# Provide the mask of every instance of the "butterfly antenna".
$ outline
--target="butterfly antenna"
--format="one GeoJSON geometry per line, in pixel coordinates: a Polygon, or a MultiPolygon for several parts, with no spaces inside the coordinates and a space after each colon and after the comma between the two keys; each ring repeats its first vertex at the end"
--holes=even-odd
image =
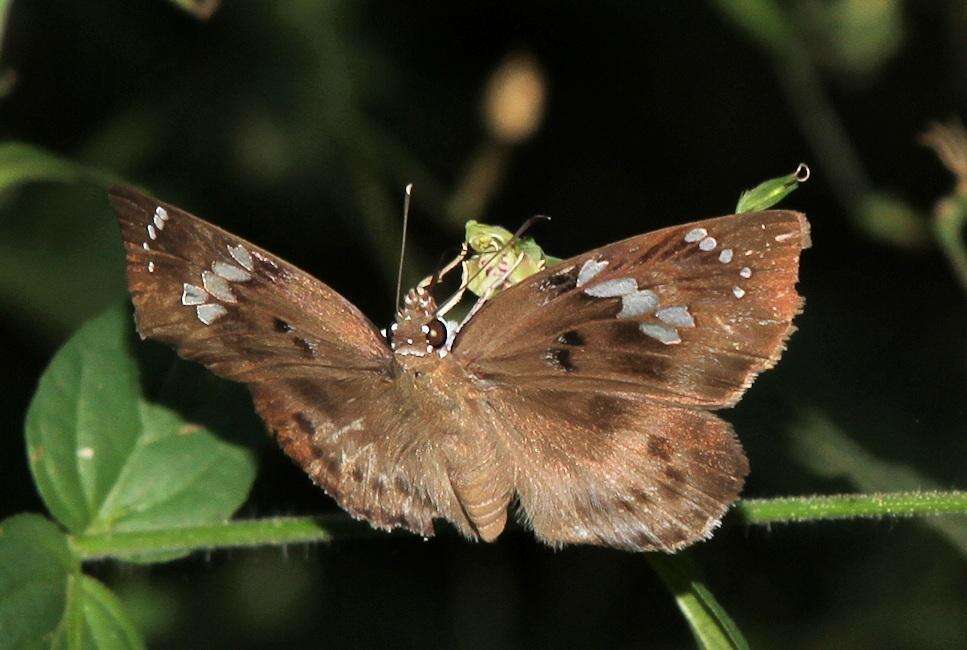
{"type": "Polygon", "coordinates": [[[401,243],[396,290],[396,311],[400,312],[400,305],[402,281],[402,276],[404,261],[406,239],[408,224],[408,218],[413,184],[410,183],[405,186],[404,191],[403,222],[401,243]]]}

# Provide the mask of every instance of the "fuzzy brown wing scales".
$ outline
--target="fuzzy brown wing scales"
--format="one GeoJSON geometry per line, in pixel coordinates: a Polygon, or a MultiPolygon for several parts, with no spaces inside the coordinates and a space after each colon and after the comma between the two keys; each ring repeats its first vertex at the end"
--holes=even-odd
{"type": "Polygon", "coordinates": [[[774,365],[793,329],[792,318],[801,311],[802,301],[795,290],[800,252],[809,245],[808,224],[802,214],[786,211],[771,211],[722,217],[656,231],[599,248],[551,267],[494,298],[460,331],[452,350],[479,377],[510,386],[524,380],[549,389],[581,384],[631,392],[676,405],[719,408],[734,404],[758,373],[774,365]]]}
{"type": "Polygon", "coordinates": [[[172,345],[182,357],[202,363],[218,375],[242,382],[282,376],[317,376],[321,373],[345,374],[360,370],[378,372],[389,364],[392,354],[368,319],[331,288],[290,264],[260,248],[174,206],[127,187],[114,187],[108,192],[120,224],[126,256],[126,273],[140,335],[172,345]]]}
{"type": "Polygon", "coordinates": [[[394,414],[385,412],[387,401],[369,399],[378,391],[388,391],[384,386],[364,378],[334,382],[295,380],[255,384],[250,387],[256,409],[285,452],[306,471],[310,478],[351,515],[368,521],[375,527],[387,530],[400,527],[424,536],[433,536],[433,518],[443,516],[434,503],[419,466],[421,462],[433,463],[424,440],[407,428],[386,426],[394,414]]]}
{"type": "Polygon", "coordinates": [[[663,405],[639,397],[575,390],[548,391],[522,385],[513,390],[495,390],[487,400],[496,420],[505,425],[502,441],[517,464],[516,487],[522,509],[521,518],[545,542],[554,546],[572,543],[594,544],[638,551],[674,551],[709,536],[740,492],[749,467],[746,458],[728,423],[707,412],[663,405]]]}

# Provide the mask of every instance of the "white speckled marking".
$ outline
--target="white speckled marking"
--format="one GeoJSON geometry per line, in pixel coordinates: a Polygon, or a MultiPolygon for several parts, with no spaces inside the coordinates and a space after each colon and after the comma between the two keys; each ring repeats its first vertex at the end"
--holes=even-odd
{"type": "Polygon", "coordinates": [[[677,344],[681,343],[681,339],[677,331],[673,328],[665,325],[653,323],[642,323],[639,327],[640,331],[644,334],[659,341],[664,344],[669,345],[677,344]]]}
{"type": "Polygon", "coordinates": [[[187,306],[204,304],[207,301],[209,296],[207,292],[202,288],[188,283],[184,283],[183,287],[182,304],[187,306]]]}
{"type": "Polygon", "coordinates": [[[599,298],[616,297],[623,296],[637,291],[637,283],[635,279],[631,278],[620,278],[606,281],[588,288],[584,290],[584,293],[590,296],[599,298]]]}
{"type": "Polygon", "coordinates": [[[147,227],[147,231],[148,235],[151,240],[155,240],[157,237],[157,233],[155,228],[153,224],[149,224],[147,227]]]}
{"type": "Polygon", "coordinates": [[[692,316],[689,312],[687,306],[672,306],[657,311],[655,315],[658,319],[667,324],[676,327],[686,327],[690,328],[696,326],[692,316]]]}
{"type": "Polygon", "coordinates": [[[227,281],[223,278],[210,271],[207,270],[202,272],[202,276],[203,284],[206,290],[215,297],[225,302],[232,303],[237,302],[235,295],[233,294],[227,281]]]}
{"type": "Polygon", "coordinates": [[[623,296],[621,309],[615,317],[619,319],[628,318],[634,318],[648,314],[654,311],[659,306],[659,298],[652,290],[641,290],[623,296]]]}
{"type": "Polygon", "coordinates": [[[223,306],[219,304],[204,304],[196,307],[196,313],[199,320],[205,325],[209,325],[219,318],[227,313],[227,309],[223,306]]]}
{"type": "Polygon", "coordinates": [[[775,236],[774,239],[777,242],[782,242],[795,237],[796,233],[792,232],[775,236]]]}
{"type": "Polygon", "coordinates": [[[751,277],[752,275],[752,270],[748,267],[743,267],[739,272],[740,276],[747,279],[751,277]]]}
{"type": "Polygon", "coordinates": [[[712,237],[706,237],[699,242],[699,246],[700,250],[708,252],[714,250],[717,245],[717,241],[712,237]]]}
{"type": "Polygon", "coordinates": [[[147,241],[142,243],[142,248],[147,251],[150,250],[150,246],[147,241]]]}
{"type": "Polygon", "coordinates": [[[736,298],[742,298],[745,294],[746,292],[741,287],[735,286],[734,286],[732,290],[732,291],[736,298]]]}
{"type": "Polygon", "coordinates": [[[608,265],[608,261],[601,261],[599,262],[589,258],[582,266],[577,277],[576,286],[581,287],[592,279],[597,275],[608,265]]]}
{"type": "Polygon", "coordinates": [[[225,279],[232,282],[244,282],[251,279],[251,275],[246,271],[232,264],[220,261],[215,261],[212,265],[212,269],[216,274],[225,279]]]}
{"type": "Polygon", "coordinates": [[[253,271],[254,267],[252,258],[249,252],[241,245],[233,246],[228,244],[228,250],[232,258],[248,271],[253,271]]]}
{"type": "Polygon", "coordinates": [[[718,259],[720,263],[726,264],[731,262],[733,257],[733,253],[732,249],[725,248],[721,251],[718,259]]]}
{"type": "Polygon", "coordinates": [[[153,261],[149,261],[147,268],[149,273],[153,273],[155,269],[155,265],[153,261]]]}
{"type": "Polygon", "coordinates": [[[687,233],[684,237],[684,241],[691,243],[693,243],[701,240],[707,236],[707,231],[703,228],[695,228],[687,233]]]}

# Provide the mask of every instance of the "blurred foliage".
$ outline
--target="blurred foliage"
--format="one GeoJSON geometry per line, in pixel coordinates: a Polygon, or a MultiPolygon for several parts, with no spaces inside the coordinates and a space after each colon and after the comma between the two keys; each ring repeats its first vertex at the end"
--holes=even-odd
{"type": "MultiPolygon", "coordinates": [[[[819,0],[570,5],[566,11],[543,3],[485,4],[291,1],[223,4],[204,21],[176,8],[216,8],[215,1],[66,2],[2,4],[0,193],[0,295],[6,371],[0,378],[0,409],[8,432],[18,431],[43,368],[68,333],[124,295],[117,231],[99,186],[116,176],[131,180],[312,270],[380,322],[391,316],[402,185],[416,184],[407,284],[431,272],[441,252],[459,242],[465,220],[500,221],[511,230],[538,211],[556,217],[540,234],[544,248],[565,256],[632,234],[731,209],[738,189],[809,158],[815,177],[783,204],[811,215],[815,245],[803,258],[801,291],[809,302],[783,360],[729,413],[753,463],[748,496],[963,487],[967,372],[964,339],[963,194],[915,139],[928,123],[963,112],[966,13],[954,3],[819,0]]],[[[126,640],[133,624],[153,647],[258,647],[280,645],[502,647],[636,645],[679,648],[690,636],[668,593],[641,557],[585,547],[550,553],[523,534],[489,547],[442,536],[430,544],[407,537],[339,542],[306,550],[231,551],[144,568],[110,562],[88,563],[82,576],[61,529],[39,517],[4,519],[0,539],[0,593],[20,575],[35,577],[27,620],[15,600],[0,598],[0,624],[55,632],[70,612],[76,629],[126,640]],[[101,583],[120,595],[124,616],[101,583]]],[[[725,608],[754,647],[953,647],[967,635],[963,617],[965,570],[962,520],[926,519],[913,522],[759,528],[726,527],[691,553],[706,577],[697,582],[725,608]]],[[[244,394],[146,344],[139,384],[151,418],[203,422],[207,449],[258,447],[258,477],[241,512],[246,518],[320,512],[329,502],[263,438],[244,394]]],[[[58,503],[32,487],[22,436],[9,435],[0,480],[6,514],[58,503]]],[[[677,592],[680,607],[709,610],[695,590],[677,592]]],[[[60,450],[79,468],[87,444],[60,450]]],[[[84,431],[75,420],[62,408],[63,432],[84,431]]],[[[319,525],[308,525],[297,539],[318,538],[319,525]]],[[[121,361],[112,385],[131,375],[121,361]]],[[[958,159],[932,142],[943,163],[958,159]]]]}

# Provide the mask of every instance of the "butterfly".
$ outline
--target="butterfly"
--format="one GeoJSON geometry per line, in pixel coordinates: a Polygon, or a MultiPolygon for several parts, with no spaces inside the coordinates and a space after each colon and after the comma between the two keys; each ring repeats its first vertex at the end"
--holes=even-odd
{"type": "Polygon", "coordinates": [[[140,335],[173,346],[179,355],[249,388],[257,411],[284,451],[349,514],[380,529],[402,528],[426,537],[434,535],[434,520],[446,519],[468,539],[494,541],[506,527],[510,509],[548,545],[591,544],[637,551],[675,551],[710,536],[740,492],[750,467],[731,426],[712,412],[735,404],[758,373],[775,365],[804,302],[795,290],[801,251],[809,245],[809,225],[802,213],[780,210],[738,214],[665,228],[597,248],[538,272],[484,302],[459,329],[442,319],[429,278],[410,290],[385,336],[351,303],[323,283],[276,256],[174,206],[127,187],[113,187],[108,194],[119,219],[126,255],[126,273],[140,335]]]}

